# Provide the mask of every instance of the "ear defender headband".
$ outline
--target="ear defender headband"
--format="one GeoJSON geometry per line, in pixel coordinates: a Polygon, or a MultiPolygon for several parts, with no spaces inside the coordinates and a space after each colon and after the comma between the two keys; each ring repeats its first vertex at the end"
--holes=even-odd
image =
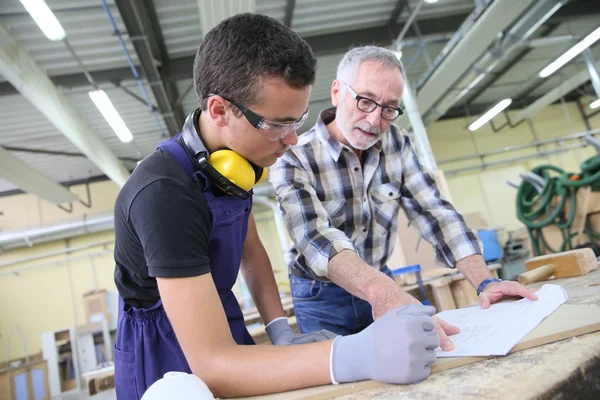
{"type": "Polygon", "coordinates": [[[196,124],[200,114],[198,109],[193,115],[193,122],[194,126],[186,126],[182,131],[183,144],[189,151],[198,164],[199,169],[217,186],[222,190],[230,195],[234,195],[242,199],[247,199],[249,195],[249,190],[256,184],[264,180],[267,175],[267,169],[255,165],[234,151],[227,149],[218,150],[209,155],[200,137],[196,132],[196,124]]]}

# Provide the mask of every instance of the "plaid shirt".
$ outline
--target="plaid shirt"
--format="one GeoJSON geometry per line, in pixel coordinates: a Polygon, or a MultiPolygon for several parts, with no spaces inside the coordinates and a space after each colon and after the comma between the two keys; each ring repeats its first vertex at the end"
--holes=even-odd
{"type": "Polygon", "coordinates": [[[440,193],[433,178],[422,169],[406,132],[393,125],[380,141],[363,153],[364,167],[354,151],[330,137],[326,125],[335,118],[335,108],[323,110],[314,128],[300,136],[298,144],[290,149],[270,170],[270,179],[275,189],[279,207],[283,212],[287,230],[294,242],[288,254],[288,268],[296,268],[308,277],[327,281],[328,260],[343,249],[353,250],[368,264],[377,269],[383,268],[392,252],[396,238],[398,213],[401,206],[424,239],[434,244],[437,257],[452,267],[463,257],[483,252],[477,235],[467,227],[462,217],[440,193]]]}

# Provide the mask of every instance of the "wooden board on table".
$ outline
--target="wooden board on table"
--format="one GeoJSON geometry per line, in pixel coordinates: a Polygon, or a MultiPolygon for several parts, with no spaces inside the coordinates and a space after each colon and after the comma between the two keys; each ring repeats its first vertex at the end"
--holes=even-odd
{"type": "MultiPolygon", "coordinates": [[[[512,353],[577,336],[600,331],[600,307],[595,306],[563,304],[517,344],[509,353],[512,353]]],[[[247,399],[274,400],[284,399],[289,400],[303,399],[308,400],[327,399],[347,394],[359,392],[381,386],[382,383],[374,381],[362,381],[362,382],[337,385],[328,385],[269,395],[253,397],[247,399]]],[[[439,372],[488,359],[493,357],[457,357],[455,358],[440,358],[432,367],[432,373],[439,372]]]]}

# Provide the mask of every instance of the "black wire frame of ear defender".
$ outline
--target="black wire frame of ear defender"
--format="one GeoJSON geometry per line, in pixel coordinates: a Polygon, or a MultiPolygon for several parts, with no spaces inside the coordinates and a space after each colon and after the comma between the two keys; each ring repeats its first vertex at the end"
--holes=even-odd
{"type": "MultiPolygon", "coordinates": [[[[209,163],[208,158],[209,154],[196,129],[201,110],[197,109],[193,115],[193,125],[191,128],[186,122],[186,126],[182,131],[180,143],[190,154],[196,163],[199,170],[203,173],[217,186],[226,193],[234,195],[244,200],[248,198],[250,193],[232,182],[209,163]]],[[[263,172],[263,168],[255,165],[248,161],[255,174],[255,182],[259,181],[263,172]]]]}

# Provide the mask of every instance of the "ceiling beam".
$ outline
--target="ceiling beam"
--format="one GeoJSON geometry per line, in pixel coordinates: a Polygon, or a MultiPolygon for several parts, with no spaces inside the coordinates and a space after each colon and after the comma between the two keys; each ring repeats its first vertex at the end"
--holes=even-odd
{"type": "MultiPolygon", "coordinates": [[[[89,184],[97,182],[103,182],[111,180],[105,175],[101,175],[97,176],[93,176],[86,178],[66,181],[57,183],[60,185],[67,188],[78,185],[82,185],[89,184]]],[[[11,189],[13,190],[0,191],[0,197],[4,197],[27,193],[27,192],[20,189],[11,189]]]]}
{"type": "MultiPolygon", "coordinates": [[[[150,17],[153,2],[147,1],[140,2],[128,0],[115,0],[116,4],[140,63],[141,68],[148,81],[149,86],[155,98],[160,113],[166,124],[169,134],[173,136],[178,133],[183,125],[184,118],[182,110],[176,111],[172,105],[178,96],[173,94],[173,89],[167,87],[159,70],[158,65],[168,61],[162,51],[160,41],[162,37],[159,27],[154,24],[150,17]]],[[[164,40],[162,45],[164,49],[164,40]]]]}
{"type": "MultiPolygon", "coordinates": [[[[439,101],[445,97],[450,89],[465,73],[469,71],[475,62],[497,38],[498,34],[507,28],[535,2],[535,0],[504,0],[492,2],[435,70],[419,90],[418,95],[418,107],[423,116],[428,114],[439,101]]],[[[399,121],[399,125],[408,128],[409,124],[408,118],[404,117],[399,121]]]]}
{"type": "Polygon", "coordinates": [[[290,28],[292,25],[293,15],[295,10],[296,0],[287,0],[283,22],[286,27],[290,28]]]}
{"type": "MultiPolygon", "coordinates": [[[[505,65],[497,71],[492,71],[480,84],[467,94],[464,103],[469,104],[475,101],[477,97],[478,97],[489,88],[493,87],[494,84],[509,71],[520,61],[532,51],[536,49],[533,47],[522,47],[524,48],[515,53],[505,65]]],[[[540,37],[549,37],[549,35],[561,25],[555,23],[553,24],[547,24],[541,27],[540,26],[541,33],[540,37]]]]}
{"type": "Polygon", "coordinates": [[[54,84],[47,75],[34,61],[26,49],[20,46],[4,26],[0,23],[0,74],[5,78],[26,98],[60,131],[103,172],[119,185],[123,185],[129,176],[129,172],[122,163],[96,133],[90,127],[88,123],[79,112],[75,110],[66,97],[54,84]]]}
{"type": "MultiPolygon", "coordinates": [[[[312,49],[316,56],[327,55],[346,52],[351,47],[360,45],[373,44],[384,46],[389,46],[401,30],[403,24],[397,23],[392,26],[384,25],[352,31],[327,34],[311,37],[305,39],[312,49]]],[[[176,81],[192,78],[195,54],[187,56],[168,60],[158,67],[160,71],[162,79],[166,81],[176,81]]],[[[426,36],[454,32],[469,14],[462,13],[434,19],[418,20],[422,35],[426,36]]],[[[90,72],[95,82],[102,84],[123,80],[123,77],[131,77],[131,72],[129,68],[118,68],[110,70],[90,72]]],[[[58,75],[50,77],[56,85],[65,88],[72,88],[90,85],[83,73],[76,74],[58,75]]],[[[6,95],[19,93],[7,82],[0,82],[0,95],[6,95]]],[[[414,36],[407,33],[408,38],[414,36]]]]}
{"type": "Polygon", "coordinates": [[[400,16],[408,4],[408,0],[397,0],[397,1],[391,13],[389,18],[388,23],[389,26],[393,26],[397,24],[399,16],[400,16]]]}
{"type": "Polygon", "coordinates": [[[597,0],[570,0],[565,4],[553,15],[548,20],[549,23],[560,23],[565,22],[574,18],[597,15],[600,13],[600,8],[597,0]]]}
{"type": "Polygon", "coordinates": [[[591,79],[588,69],[583,69],[563,82],[553,89],[549,91],[518,113],[514,120],[514,124],[524,119],[530,118],[541,109],[544,108],[570,93],[571,92],[591,79]]]}
{"type": "Polygon", "coordinates": [[[29,166],[0,145],[0,177],[20,188],[24,191],[35,195],[54,204],[68,203],[77,200],[77,197],[63,186],[55,182],[50,178],[29,166]]]}
{"type": "MultiPolygon", "coordinates": [[[[477,104],[461,105],[456,106],[448,110],[439,120],[443,120],[461,118],[473,118],[473,120],[477,117],[483,114],[497,104],[497,101],[494,102],[482,103],[477,104]]],[[[524,109],[537,100],[539,98],[528,96],[523,98],[513,100],[509,108],[512,112],[517,110],[524,109]]],[[[565,101],[575,101],[581,96],[576,93],[571,93],[565,96],[565,101]]],[[[510,121],[514,124],[518,121],[514,118],[510,121]]]]}
{"type": "MultiPolygon", "coordinates": [[[[153,55],[158,58],[160,64],[168,64],[170,58],[166,46],[166,44],[158,18],[155,5],[154,0],[150,0],[145,2],[140,2],[145,6],[144,10],[147,12],[148,20],[143,22],[148,23],[148,31],[153,33],[154,39],[150,42],[156,44],[156,49],[153,48],[153,55]]],[[[175,113],[175,117],[179,124],[179,132],[183,125],[186,115],[182,105],[177,103],[177,100],[180,96],[176,81],[172,80],[166,79],[166,74],[164,69],[160,69],[161,77],[165,84],[165,88],[175,113]]]]}

